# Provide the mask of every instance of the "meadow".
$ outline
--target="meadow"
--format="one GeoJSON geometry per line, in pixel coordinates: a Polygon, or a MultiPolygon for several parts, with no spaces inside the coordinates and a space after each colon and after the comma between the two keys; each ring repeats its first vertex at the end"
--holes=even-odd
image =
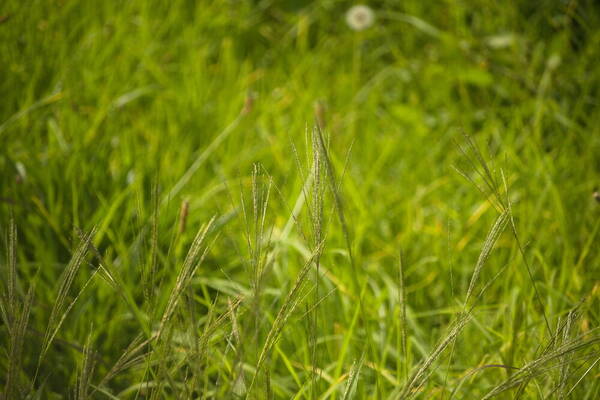
{"type": "Polygon", "coordinates": [[[305,1],[4,0],[0,12],[0,399],[565,399],[592,400],[600,398],[600,72],[600,6],[594,0],[432,1],[369,1],[375,19],[356,27],[346,21],[351,2],[335,0],[305,1]]]}

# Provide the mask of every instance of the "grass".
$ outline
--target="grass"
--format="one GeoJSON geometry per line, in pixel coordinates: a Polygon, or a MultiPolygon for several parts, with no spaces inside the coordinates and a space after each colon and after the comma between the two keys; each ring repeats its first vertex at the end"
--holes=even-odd
{"type": "Polygon", "coordinates": [[[0,271],[0,391],[5,398],[150,399],[174,398],[413,399],[567,398],[592,400],[600,397],[600,238],[600,205],[593,195],[600,175],[600,113],[598,109],[600,42],[600,8],[592,0],[543,2],[371,2],[377,20],[371,28],[355,33],[344,22],[348,1],[287,2],[25,1],[7,0],[0,5],[0,271]]]}

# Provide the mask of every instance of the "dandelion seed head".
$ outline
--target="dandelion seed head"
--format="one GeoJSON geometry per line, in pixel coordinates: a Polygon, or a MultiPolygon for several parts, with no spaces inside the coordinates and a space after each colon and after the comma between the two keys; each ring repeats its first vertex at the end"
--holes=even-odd
{"type": "Polygon", "coordinates": [[[360,31],[364,30],[368,28],[373,24],[375,17],[372,9],[367,6],[363,5],[357,5],[352,7],[347,11],[346,16],[346,22],[350,28],[356,31],[360,31]]]}

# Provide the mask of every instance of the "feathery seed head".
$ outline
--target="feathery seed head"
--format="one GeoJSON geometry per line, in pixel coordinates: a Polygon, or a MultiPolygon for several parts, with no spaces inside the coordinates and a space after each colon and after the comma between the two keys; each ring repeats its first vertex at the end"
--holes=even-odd
{"type": "Polygon", "coordinates": [[[373,23],[375,18],[374,13],[370,7],[363,5],[357,5],[352,7],[347,11],[346,16],[346,22],[350,28],[356,31],[361,31],[366,29],[370,27],[373,23]]]}

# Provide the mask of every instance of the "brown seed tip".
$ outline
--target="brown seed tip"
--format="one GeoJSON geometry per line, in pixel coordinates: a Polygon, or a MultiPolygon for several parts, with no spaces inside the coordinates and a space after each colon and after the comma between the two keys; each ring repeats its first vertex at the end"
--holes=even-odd
{"type": "Polygon", "coordinates": [[[181,205],[179,223],[179,233],[181,234],[185,231],[189,209],[189,202],[188,200],[184,200],[181,205]]]}
{"type": "Polygon", "coordinates": [[[326,122],[325,121],[325,107],[322,101],[316,101],[314,107],[315,117],[317,125],[318,125],[319,129],[324,130],[326,122]]]}
{"type": "Polygon", "coordinates": [[[244,105],[241,112],[243,116],[244,115],[248,114],[252,111],[254,107],[254,103],[256,96],[253,92],[248,92],[246,96],[244,101],[244,105]]]}

